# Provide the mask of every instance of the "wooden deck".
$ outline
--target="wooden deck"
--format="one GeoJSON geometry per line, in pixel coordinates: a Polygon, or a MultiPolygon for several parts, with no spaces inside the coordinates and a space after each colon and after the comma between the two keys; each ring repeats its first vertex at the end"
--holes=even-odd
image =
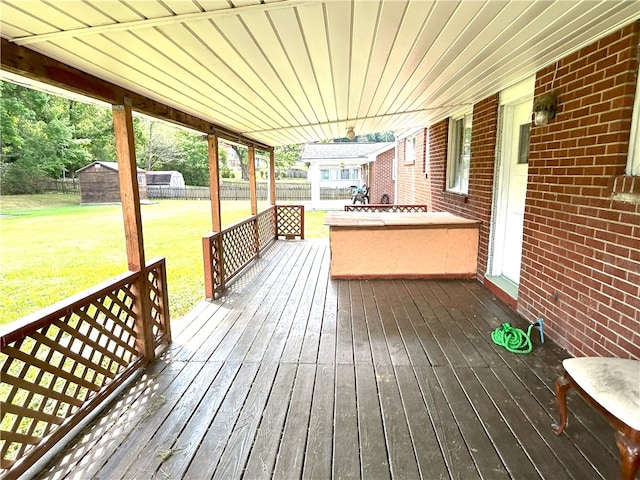
{"type": "Polygon", "coordinates": [[[550,427],[556,416],[553,389],[565,353],[552,342],[534,342],[534,353],[523,356],[508,353],[490,342],[490,331],[505,321],[521,327],[525,324],[476,281],[330,281],[328,244],[322,241],[278,242],[217,301],[201,303],[187,318],[173,323],[174,342],[162,356],[61,454],[38,478],[119,479],[261,479],[399,478],[410,479],[618,479],[619,462],[611,428],[578,397],[570,394],[571,421],[566,433],[556,438],[550,427]]]}

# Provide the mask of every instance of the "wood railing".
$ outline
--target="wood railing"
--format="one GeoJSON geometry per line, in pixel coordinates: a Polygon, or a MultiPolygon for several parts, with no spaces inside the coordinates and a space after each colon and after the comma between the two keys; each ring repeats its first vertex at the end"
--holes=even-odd
{"type": "Polygon", "coordinates": [[[148,263],[144,272],[129,272],[6,326],[0,332],[0,410],[2,414],[0,429],[0,447],[1,455],[0,476],[3,480],[17,478],[22,474],[103,402],[138,369],[151,359],[144,356],[146,342],[152,342],[152,350],[171,339],[164,258],[148,263]],[[143,299],[139,292],[148,292],[148,298],[143,299]],[[150,333],[150,339],[143,336],[145,331],[150,333]],[[146,307],[147,315],[140,314],[146,307]]]}
{"type": "Polygon", "coordinates": [[[351,204],[343,206],[345,211],[366,212],[386,212],[403,213],[424,212],[428,212],[427,205],[404,205],[382,204],[351,204]]]}
{"type": "Polygon", "coordinates": [[[220,232],[213,232],[203,237],[203,249],[206,299],[214,298],[215,294],[223,290],[228,282],[244,268],[261,254],[263,250],[279,237],[304,239],[304,206],[294,205],[278,205],[270,207],[254,216],[224,229],[220,232]]]}

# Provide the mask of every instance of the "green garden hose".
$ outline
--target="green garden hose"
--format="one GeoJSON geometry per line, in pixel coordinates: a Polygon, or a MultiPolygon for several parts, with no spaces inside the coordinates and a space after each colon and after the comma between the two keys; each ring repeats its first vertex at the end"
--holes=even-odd
{"type": "Polygon", "coordinates": [[[533,348],[531,340],[531,332],[534,327],[538,327],[540,330],[541,342],[544,343],[543,324],[542,319],[538,319],[537,321],[529,325],[526,333],[521,329],[513,327],[508,323],[503,324],[491,333],[492,341],[498,345],[503,347],[510,352],[520,354],[527,354],[531,352],[533,348]]]}

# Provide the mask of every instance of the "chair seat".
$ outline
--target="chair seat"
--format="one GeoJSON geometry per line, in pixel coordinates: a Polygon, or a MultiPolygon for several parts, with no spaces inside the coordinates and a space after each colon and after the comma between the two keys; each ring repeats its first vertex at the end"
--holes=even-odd
{"type": "Polygon", "coordinates": [[[563,367],[575,382],[594,400],[614,416],[633,429],[640,430],[640,360],[600,357],[580,357],[563,360],[563,367]]]}

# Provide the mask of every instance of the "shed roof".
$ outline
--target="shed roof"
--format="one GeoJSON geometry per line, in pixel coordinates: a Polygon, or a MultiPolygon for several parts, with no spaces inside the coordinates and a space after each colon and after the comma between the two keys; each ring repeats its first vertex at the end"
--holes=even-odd
{"type": "MultiPolygon", "coordinates": [[[[99,166],[118,172],[118,162],[99,161],[95,161],[77,170],[76,174],[96,165],[101,165],[99,166]]],[[[137,173],[144,173],[145,171],[139,167],[137,167],[137,173]]]]}

